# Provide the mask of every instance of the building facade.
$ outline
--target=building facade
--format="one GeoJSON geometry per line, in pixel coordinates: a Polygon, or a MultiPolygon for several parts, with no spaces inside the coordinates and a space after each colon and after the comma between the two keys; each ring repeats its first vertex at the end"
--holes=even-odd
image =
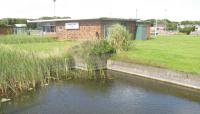
{"type": "Polygon", "coordinates": [[[114,24],[118,23],[126,27],[128,31],[132,34],[132,39],[135,39],[136,33],[136,20],[132,19],[126,19],[108,18],[99,18],[95,19],[60,19],[42,20],[28,20],[27,23],[30,24],[37,24],[37,28],[41,31],[40,34],[44,35],[48,35],[63,39],[83,40],[102,38],[106,38],[108,35],[108,28],[114,24]]]}

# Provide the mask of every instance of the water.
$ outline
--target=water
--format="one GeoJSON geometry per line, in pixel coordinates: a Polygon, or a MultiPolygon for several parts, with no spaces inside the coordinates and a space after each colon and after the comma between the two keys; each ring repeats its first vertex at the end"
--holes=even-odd
{"type": "Polygon", "coordinates": [[[54,83],[45,88],[40,89],[36,91],[27,93],[18,97],[14,98],[11,102],[0,104],[0,113],[11,114],[200,114],[200,92],[193,90],[176,86],[147,79],[140,78],[136,77],[130,78],[121,78],[121,77],[130,75],[116,72],[109,71],[107,75],[114,75],[114,80],[100,81],[84,80],[68,81],[60,83],[54,83]]]}

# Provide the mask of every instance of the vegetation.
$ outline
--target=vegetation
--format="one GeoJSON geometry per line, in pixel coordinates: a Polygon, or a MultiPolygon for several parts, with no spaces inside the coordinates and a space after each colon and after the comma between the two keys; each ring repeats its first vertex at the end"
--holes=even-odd
{"type": "MultiPolygon", "coordinates": [[[[90,73],[94,73],[93,70],[95,70],[97,68],[103,68],[106,64],[107,59],[115,52],[114,48],[111,47],[106,40],[95,40],[93,41],[87,41],[82,43],[78,46],[72,47],[70,54],[71,55],[72,55],[77,59],[75,60],[79,59],[79,62],[85,63],[87,65],[87,69],[90,73]]],[[[103,78],[106,78],[104,77],[105,75],[103,74],[101,75],[99,75],[103,78]]],[[[100,70],[100,74],[101,72],[103,70],[100,70]]]]}
{"type": "Polygon", "coordinates": [[[82,78],[86,77],[94,79],[98,78],[105,78],[104,71],[100,70],[99,72],[93,71],[93,68],[102,65],[102,62],[106,62],[107,58],[111,56],[109,55],[115,52],[115,51],[109,44],[106,40],[99,40],[82,42],[81,45],[79,42],[71,41],[58,41],[54,39],[46,37],[30,36],[15,36],[10,35],[8,36],[0,36],[0,65],[4,67],[0,67],[0,95],[9,93],[18,94],[18,92],[25,90],[29,90],[31,88],[35,88],[40,86],[44,86],[47,83],[52,80],[69,79],[78,78],[82,78]],[[84,75],[83,71],[72,70],[71,67],[74,63],[74,59],[71,55],[79,56],[79,57],[83,58],[84,62],[88,65],[88,71],[89,69],[88,75],[84,75]]]}
{"type": "Polygon", "coordinates": [[[193,31],[195,30],[195,27],[187,27],[183,28],[179,28],[179,32],[184,33],[188,35],[193,31]]]}
{"type": "Polygon", "coordinates": [[[38,55],[38,53],[23,51],[13,49],[6,46],[1,46],[0,49],[0,61],[2,67],[0,67],[0,92],[1,94],[6,93],[12,92],[12,93],[16,94],[20,91],[24,90],[28,90],[30,88],[35,88],[35,87],[43,85],[49,82],[50,80],[55,79],[60,79],[61,76],[70,76],[72,75],[67,75],[67,72],[68,68],[67,68],[69,61],[68,62],[69,58],[68,56],[60,56],[52,55],[48,54],[48,56],[40,55],[38,55]]]}
{"type": "Polygon", "coordinates": [[[191,25],[200,24],[200,21],[182,21],[181,24],[184,25],[191,25]]]}
{"type": "Polygon", "coordinates": [[[199,61],[200,55],[200,50],[199,52],[200,46],[200,37],[194,36],[187,36],[183,35],[183,36],[179,35],[175,35],[173,36],[161,36],[155,39],[150,40],[146,41],[132,41],[130,47],[128,51],[117,54],[112,57],[113,60],[117,60],[131,63],[135,63],[147,65],[154,66],[171,69],[173,70],[180,71],[197,74],[200,74],[200,59],[199,61]]]}
{"type": "Polygon", "coordinates": [[[108,41],[110,45],[111,46],[118,52],[123,51],[128,49],[130,38],[131,40],[131,35],[124,26],[123,26],[119,24],[114,24],[116,25],[111,26],[109,29],[108,41]]]}
{"type": "Polygon", "coordinates": [[[23,35],[8,35],[6,36],[0,36],[0,44],[17,44],[32,43],[38,43],[51,42],[55,42],[56,40],[52,38],[46,37],[31,36],[23,35]]]}
{"type": "Polygon", "coordinates": [[[171,31],[176,30],[177,30],[177,24],[179,23],[175,22],[168,22],[167,25],[167,30],[173,30],[171,31]]]}
{"type": "Polygon", "coordinates": [[[8,25],[21,24],[26,24],[27,22],[26,23],[27,19],[23,18],[3,18],[0,22],[4,25],[8,25]]]}
{"type": "MultiPolygon", "coordinates": [[[[160,25],[166,25],[168,31],[169,30],[177,30],[177,26],[178,22],[171,21],[167,19],[163,19],[161,20],[157,20],[157,24],[160,25]]],[[[152,25],[150,26],[155,26],[156,20],[154,19],[148,19],[150,20],[146,20],[146,22],[148,22],[152,25]]]]}
{"type": "Polygon", "coordinates": [[[40,86],[42,86],[52,80],[67,79],[71,79],[76,75],[71,74],[70,69],[71,59],[72,59],[70,55],[66,53],[69,46],[77,45],[77,42],[65,41],[61,42],[51,38],[34,36],[0,36],[0,65],[3,67],[0,67],[0,95],[5,94],[12,93],[16,94],[23,90],[27,90],[30,88],[34,88],[40,86]]]}

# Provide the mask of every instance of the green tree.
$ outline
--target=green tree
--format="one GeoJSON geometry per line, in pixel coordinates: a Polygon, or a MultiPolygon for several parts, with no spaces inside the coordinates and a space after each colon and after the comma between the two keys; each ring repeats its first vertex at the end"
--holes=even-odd
{"type": "Polygon", "coordinates": [[[173,22],[169,23],[167,23],[167,30],[177,30],[177,24],[179,23],[173,22]]]}
{"type": "Polygon", "coordinates": [[[188,35],[193,31],[195,30],[195,27],[184,27],[186,28],[181,28],[180,27],[179,32],[186,33],[188,35]]]}

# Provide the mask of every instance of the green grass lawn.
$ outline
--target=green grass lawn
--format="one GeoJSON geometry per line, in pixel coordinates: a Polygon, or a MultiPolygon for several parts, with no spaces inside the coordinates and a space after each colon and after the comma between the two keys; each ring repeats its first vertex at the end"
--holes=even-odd
{"type": "Polygon", "coordinates": [[[129,51],[125,52],[122,52],[118,54],[113,56],[111,59],[113,60],[117,60],[130,63],[135,63],[154,66],[159,67],[166,68],[178,71],[188,72],[189,73],[200,74],[200,37],[194,36],[179,35],[176,35],[172,36],[161,36],[155,39],[144,41],[132,41],[131,44],[129,51]]]}
{"type": "Polygon", "coordinates": [[[51,52],[56,50],[61,52],[65,52],[71,47],[80,43],[76,41],[59,41],[55,39],[47,37],[33,36],[21,36],[13,35],[9,35],[7,36],[0,36],[0,45],[4,45],[11,48],[16,49],[29,51],[40,52],[44,52],[46,53],[51,52]]]}
{"type": "Polygon", "coordinates": [[[79,43],[78,42],[72,41],[56,41],[54,42],[49,42],[37,43],[33,43],[17,44],[10,44],[9,46],[13,47],[13,48],[33,51],[42,52],[50,52],[54,50],[67,51],[70,47],[75,45],[79,43]]]}

